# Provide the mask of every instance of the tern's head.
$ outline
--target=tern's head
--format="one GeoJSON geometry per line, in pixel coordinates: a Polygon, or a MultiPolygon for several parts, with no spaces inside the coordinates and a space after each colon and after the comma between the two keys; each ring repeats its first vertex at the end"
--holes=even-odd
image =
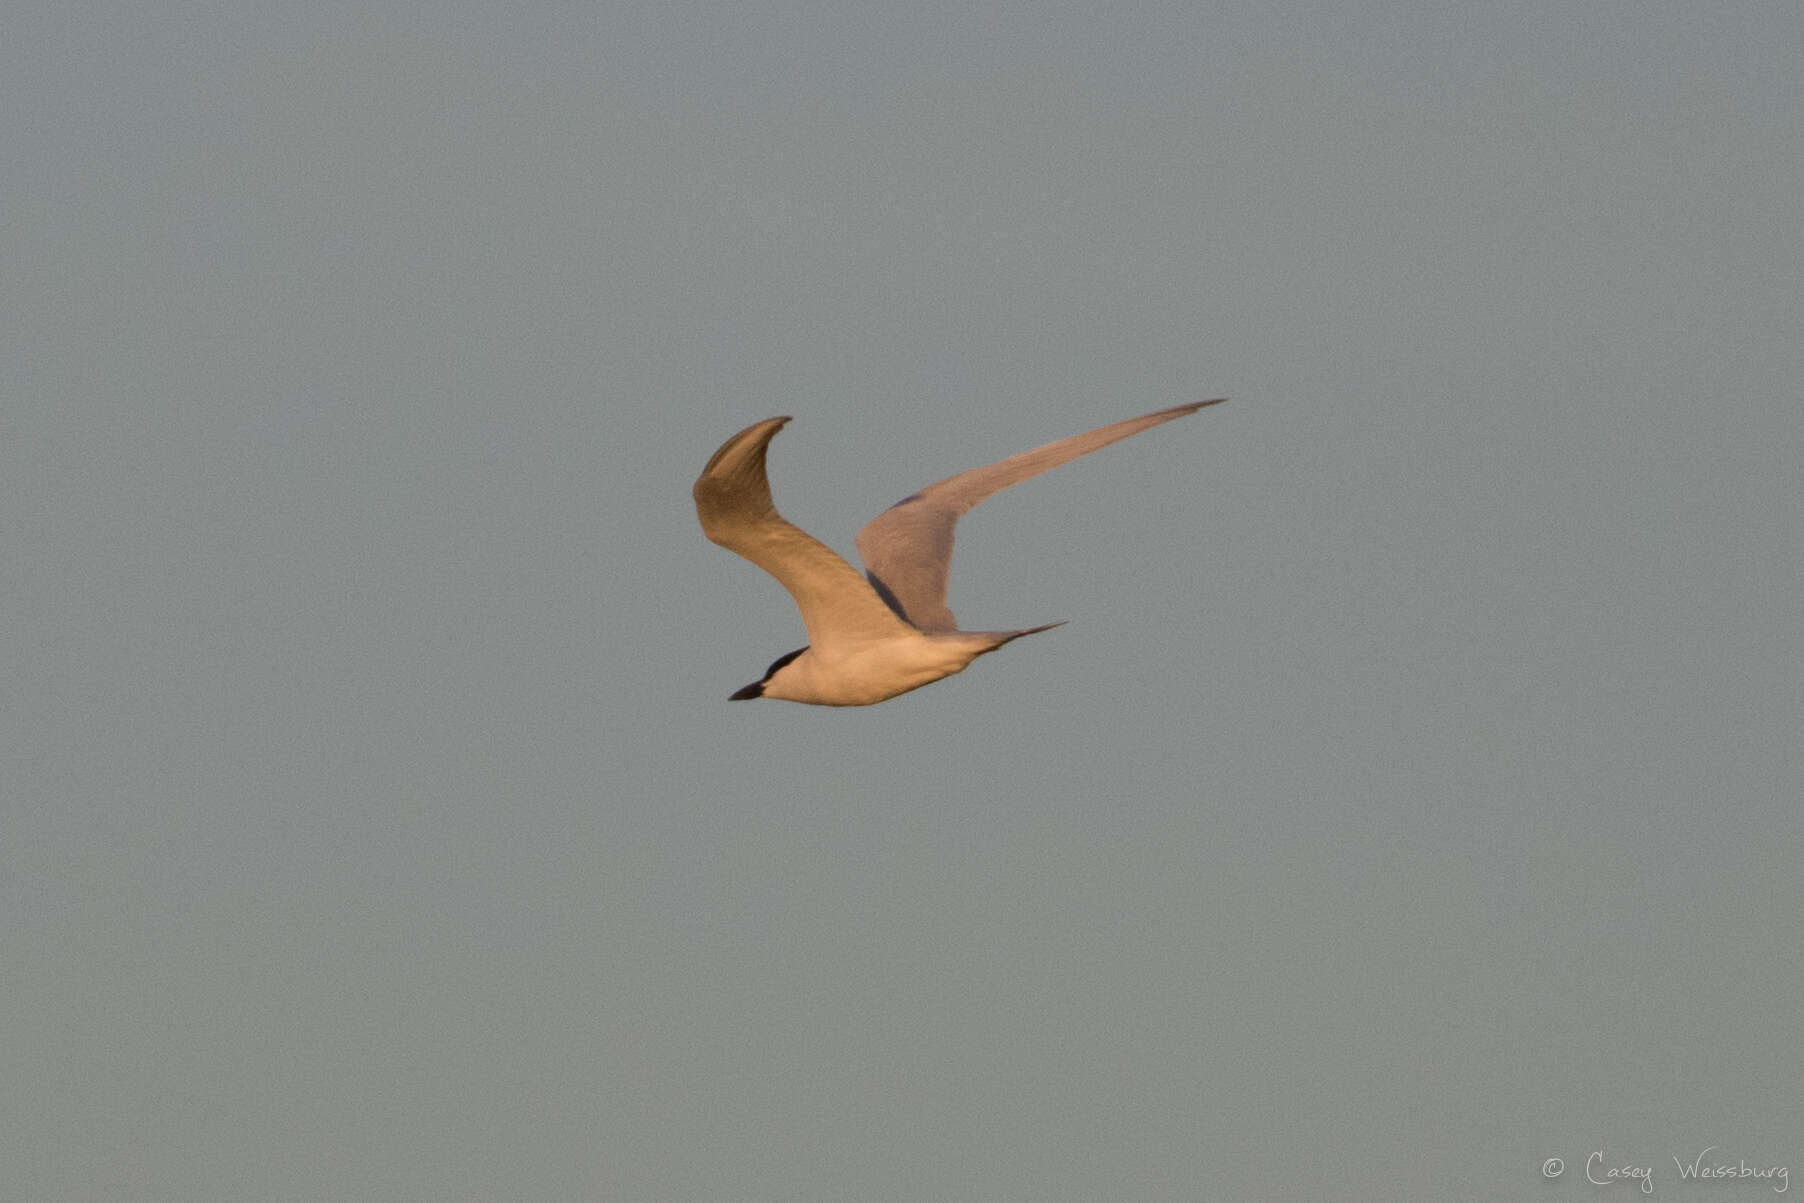
{"type": "Polygon", "coordinates": [[[782,656],[770,664],[764,676],[758,681],[744,687],[731,694],[729,700],[745,700],[763,697],[767,687],[778,673],[809,649],[805,646],[782,656]]]}

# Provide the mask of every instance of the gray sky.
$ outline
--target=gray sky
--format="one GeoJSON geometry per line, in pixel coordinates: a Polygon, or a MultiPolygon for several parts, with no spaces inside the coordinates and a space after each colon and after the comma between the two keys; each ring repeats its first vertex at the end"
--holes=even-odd
{"type": "MultiPolygon", "coordinates": [[[[1687,1196],[1673,1158],[1804,1168],[1801,500],[1804,234],[1804,11],[1792,3],[1210,5],[50,5],[9,17],[3,58],[0,484],[6,765],[0,835],[0,1196],[34,1200],[1586,1198],[1585,1159],[1654,1168],[1657,1197],[1687,1196]],[[778,504],[842,552],[876,511],[935,478],[1118,418],[1217,394],[1233,399],[998,496],[964,523],[951,605],[974,628],[1072,620],[923,691],[858,712],[725,700],[804,638],[777,584],[700,537],[687,489],[717,444],[757,418],[796,415],[771,452],[778,504]]],[[[1712,1183],[1712,1199],[1766,1198],[1764,1183],[1712,1183]]]]}

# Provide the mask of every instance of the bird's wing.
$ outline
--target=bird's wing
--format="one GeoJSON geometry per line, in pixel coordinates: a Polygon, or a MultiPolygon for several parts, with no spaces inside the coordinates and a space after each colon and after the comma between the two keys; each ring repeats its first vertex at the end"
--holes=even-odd
{"type": "Polygon", "coordinates": [[[1177,406],[1097,428],[948,478],[923,489],[889,508],[863,528],[856,542],[874,590],[903,618],[924,632],[956,631],[956,620],[945,603],[956,521],[990,495],[1114,442],[1219,401],[1215,399],[1177,406]]]}
{"type": "Polygon", "coordinates": [[[765,467],[769,441],[791,418],[779,417],[756,423],[727,440],[712,457],[694,484],[693,494],[702,528],[708,539],[740,555],[774,576],[794,598],[806,626],[811,646],[820,649],[840,643],[892,638],[909,630],[851,565],[824,545],[781,517],[774,506],[765,467]]]}

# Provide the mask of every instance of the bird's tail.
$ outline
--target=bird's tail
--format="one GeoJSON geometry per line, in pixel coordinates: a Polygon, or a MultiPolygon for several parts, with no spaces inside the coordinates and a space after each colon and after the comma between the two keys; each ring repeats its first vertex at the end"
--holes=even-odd
{"type": "Polygon", "coordinates": [[[961,635],[985,638],[991,641],[981,654],[993,651],[1018,638],[1052,629],[1064,625],[1068,620],[1060,621],[1024,629],[1008,631],[960,632],[961,635]]]}

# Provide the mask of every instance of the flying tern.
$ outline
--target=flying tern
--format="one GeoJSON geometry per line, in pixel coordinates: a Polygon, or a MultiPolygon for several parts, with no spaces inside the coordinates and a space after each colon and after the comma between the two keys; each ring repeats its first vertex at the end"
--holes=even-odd
{"type": "Polygon", "coordinates": [[[749,560],[776,578],[792,594],[808,633],[809,645],[776,659],[761,679],[733,693],[730,699],[772,698],[819,705],[854,706],[875,704],[962,671],[976,658],[1023,636],[1051,629],[1062,622],[1007,631],[961,631],[945,602],[956,521],[989,496],[1109,444],[1223,400],[1219,398],[1172,407],[1108,425],[949,477],[904,498],[865,526],[856,540],[869,580],[836,553],[780,516],[773,503],[765,465],[769,443],[791,417],[775,417],[753,424],[726,441],[711,457],[692,489],[705,537],[749,560]]]}

